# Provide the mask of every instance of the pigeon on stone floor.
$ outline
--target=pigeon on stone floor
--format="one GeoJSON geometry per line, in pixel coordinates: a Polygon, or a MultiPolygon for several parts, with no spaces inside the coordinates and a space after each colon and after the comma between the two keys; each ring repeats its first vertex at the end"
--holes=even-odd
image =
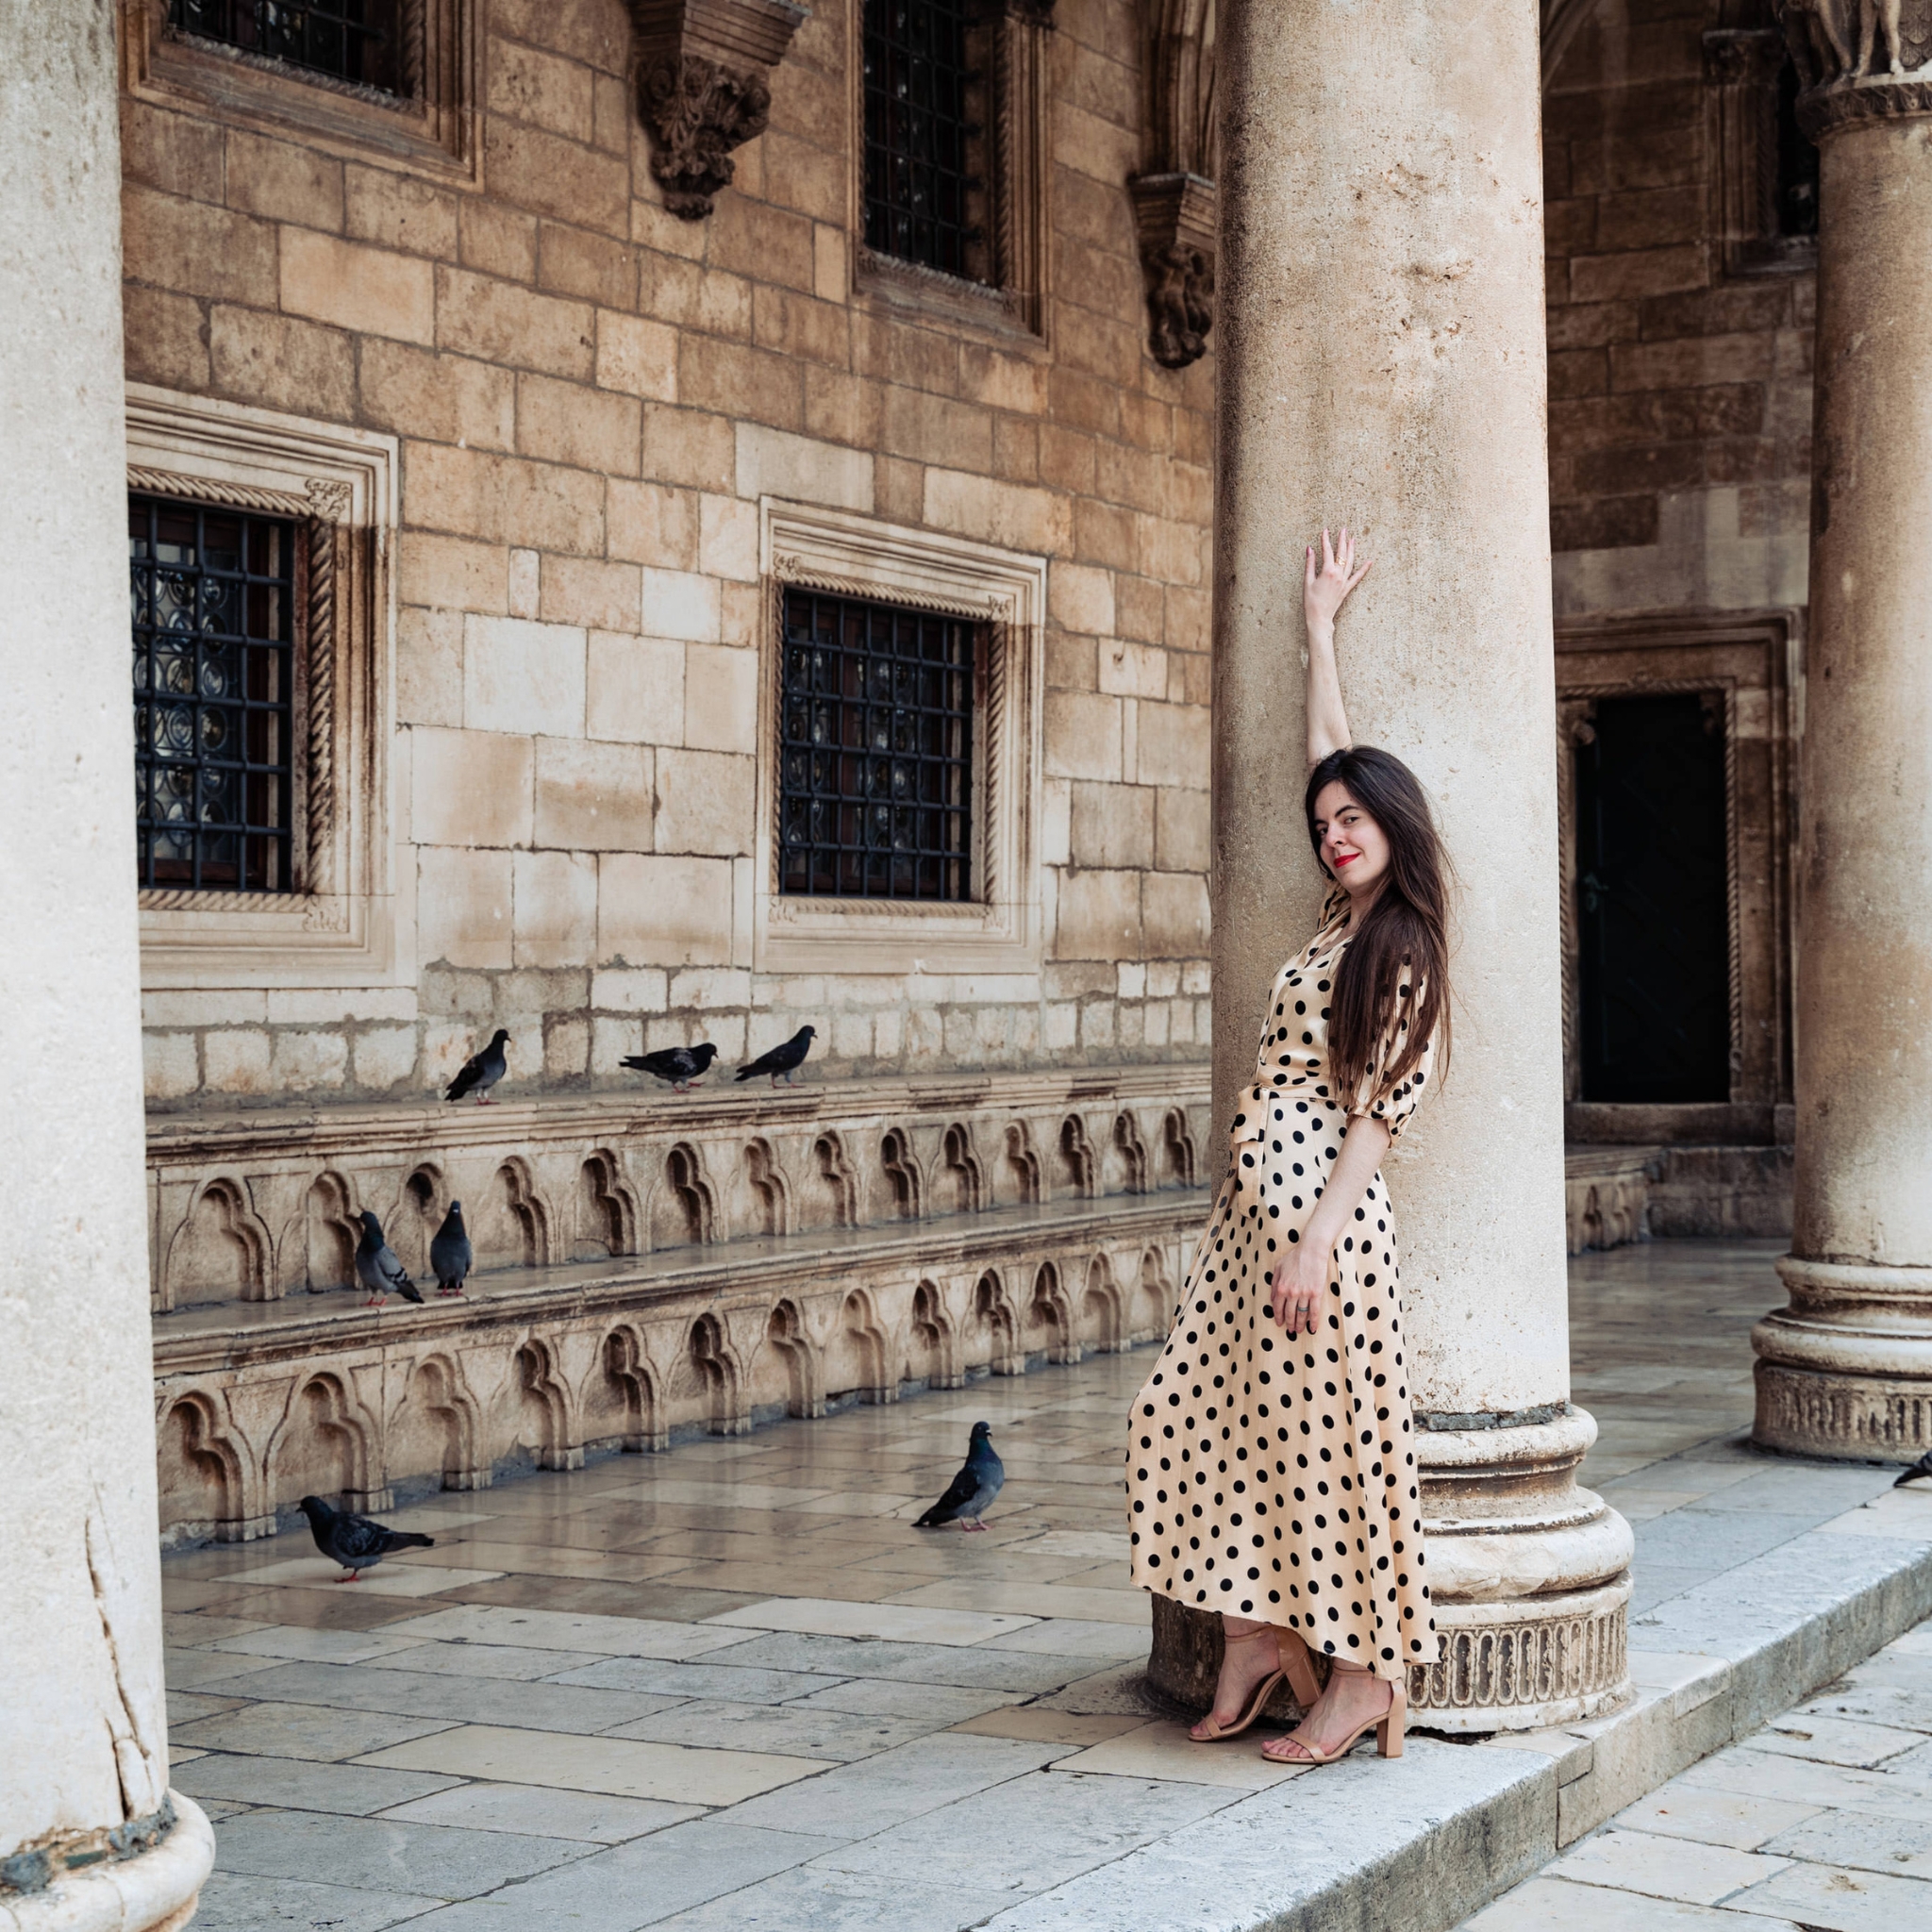
{"type": "Polygon", "coordinates": [[[373,1567],[386,1556],[403,1548],[434,1547],[434,1539],[425,1534],[393,1530],[368,1518],[335,1509],[321,1498],[306,1495],[298,1504],[308,1519],[318,1551],[349,1573],[335,1581],[355,1583],[362,1570],[373,1567]]]}
{"type": "Polygon", "coordinates": [[[791,1084],[791,1074],[806,1059],[815,1035],[815,1028],[806,1024],[791,1040],[738,1070],[734,1079],[741,1082],[759,1074],[770,1074],[774,1088],[782,1074],[788,1085],[791,1084]]]}
{"type": "Polygon", "coordinates": [[[718,1050],[713,1043],[705,1042],[692,1048],[675,1047],[622,1058],[622,1066],[650,1074],[658,1079],[671,1084],[675,1092],[688,1091],[691,1083],[707,1073],[718,1050]]]}
{"type": "Polygon", "coordinates": [[[504,1049],[509,1038],[506,1029],[498,1028],[486,1047],[464,1064],[448,1088],[444,1100],[453,1103],[475,1091],[478,1105],[496,1104],[487,1098],[490,1092],[507,1074],[507,1060],[504,1049]]]}
{"type": "Polygon", "coordinates": [[[1000,1493],[1005,1478],[1003,1464],[991,1444],[989,1423],[982,1421],[972,1425],[967,1459],[940,1501],[917,1520],[915,1527],[935,1527],[957,1522],[964,1531],[984,1529],[980,1518],[1000,1493]]]}
{"type": "Polygon", "coordinates": [[[1898,1476],[1892,1488],[1901,1487],[1920,1479],[1932,1478],[1932,1450],[1928,1452],[1898,1476]]]}
{"type": "Polygon", "coordinates": [[[356,1251],[355,1263],[358,1279],[371,1291],[370,1307],[380,1307],[389,1293],[399,1293],[407,1300],[421,1306],[423,1298],[399,1258],[388,1244],[376,1214],[365,1209],[359,1216],[363,1231],[356,1251]]]}
{"type": "Polygon", "coordinates": [[[460,1201],[452,1200],[443,1223],[430,1243],[429,1258],[441,1296],[461,1296],[475,1255],[463,1220],[460,1201]]]}

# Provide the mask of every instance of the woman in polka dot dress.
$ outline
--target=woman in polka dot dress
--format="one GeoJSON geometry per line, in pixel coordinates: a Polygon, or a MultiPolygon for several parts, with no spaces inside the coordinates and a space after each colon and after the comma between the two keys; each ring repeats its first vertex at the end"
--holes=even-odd
{"type": "Polygon", "coordinates": [[[1448,1035],[1445,864],[1421,787],[1400,759],[1369,746],[1351,747],[1333,652],[1334,615],[1364,573],[1346,529],[1307,558],[1308,778],[1305,808],[1318,860],[1332,883],[1317,934],[1275,978],[1253,1082],[1239,1097],[1228,1166],[1161,1358],[1133,1405],[1127,1465],[1133,1578],[1142,1587],[1224,1617],[1224,1654],[1213,1708],[1191,1735],[1207,1742],[1245,1731],[1286,1674],[1307,1713],[1300,1728],[1261,1754],[1287,1764],[1332,1762],[1373,1725],[1384,1756],[1400,1755],[1408,1666],[1436,1660],[1400,1311],[1395,1220],[1378,1162],[1446,1064],[1448,1035]],[[1319,1691],[1310,1649],[1331,1660],[1327,1687],[1319,1691]]]}

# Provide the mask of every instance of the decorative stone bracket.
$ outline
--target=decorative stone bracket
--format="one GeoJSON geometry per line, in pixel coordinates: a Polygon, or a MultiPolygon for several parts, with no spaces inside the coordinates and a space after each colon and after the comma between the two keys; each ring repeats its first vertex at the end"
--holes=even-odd
{"type": "Polygon", "coordinates": [[[652,173],[662,188],[669,211],[689,222],[709,215],[716,195],[734,179],[730,151],[765,131],[771,101],[767,74],[782,58],[796,29],[809,17],[809,9],[790,0],[629,0],[633,25],[633,69],[640,115],[653,135],[652,173]]]}
{"type": "Polygon", "coordinates": [[[1150,348],[1156,359],[1166,368],[1182,369],[1204,356],[1214,317],[1217,196],[1214,183],[1190,172],[1142,175],[1127,184],[1135,208],[1138,245],[1146,281],[1150,316],[1150,348]]]}
{"type": "Polygon", "coordinates": [[[1851,120],[1932,113],[1932,0],[1779,0],[1777,12],[1804,89],[1798,107],[1799,123],[1814,141],[1851,120]]]}

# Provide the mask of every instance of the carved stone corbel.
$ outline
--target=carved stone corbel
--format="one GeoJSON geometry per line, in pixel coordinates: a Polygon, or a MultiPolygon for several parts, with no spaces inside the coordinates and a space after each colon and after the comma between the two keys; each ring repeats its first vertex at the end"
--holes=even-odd
{"type": "Polygon", "coordinates": [[[1138,176],[1127,184],[1135,208],[1139,249],[1146,281],[1150,318],[1150,348],[1157,361],[1169,368],[1184,368],[1204,355],[1213,321],[1216,241],[1216,189],[1214,183],[1192,174],[1177,173],[1138,176]]]}
{"type": "Polygon", "coordinates": [[[1151,353],[1163,367],[1182,369],[1203,356],[1213,321],[1216,242],[1215,135],[1214,130],[1215,0],[1158,0],[1150,10],[1146,69],[1150,83],[1148,170],[1129,182],[1149,306],[1151,353]]]}
{"type": "Polygon", "coordinates": [[[694,222],[710,214],[716,194],[734,178],[731,150],[765,131],[771,102],[768,75],[810,11],[791,0],[629,0],[633,27],[633,72],[640,115],[653,135],[652,173],[664,191],[666,207],[679,218],[694,222]]]}

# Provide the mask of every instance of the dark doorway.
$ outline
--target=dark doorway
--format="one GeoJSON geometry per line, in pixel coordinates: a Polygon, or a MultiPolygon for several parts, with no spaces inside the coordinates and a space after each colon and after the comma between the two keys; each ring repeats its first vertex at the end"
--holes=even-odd
{"type": "Polygon", "coordinates": [[[1726,820],[1723,708],[1719,693],[1694,693],[1599,699],[1593,708],[1593,737],[1576,749],[1576,852],[1580,959],[1582,1095],[1585,1101],[1658,1104],[1727,1101],[1730,1096],[1726,820]]]}

